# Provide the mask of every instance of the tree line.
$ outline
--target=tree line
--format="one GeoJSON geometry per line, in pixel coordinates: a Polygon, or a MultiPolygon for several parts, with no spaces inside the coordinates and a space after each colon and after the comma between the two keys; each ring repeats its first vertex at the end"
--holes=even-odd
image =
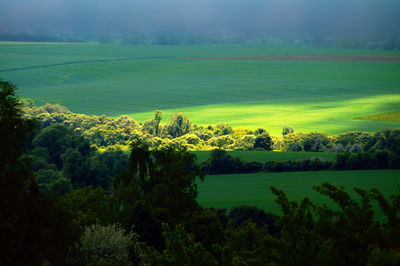
{"type": "Polygon", "coordinates": [[[382,150],[384,149],[393,150],[391,146],[398,145],[398,138],[400,130],[383,130],[377,133],[355,132],[349,132],[331,136],[317,132],[305,133],[297,132],[290,126],[283,126],[281,136],[271,136],[266,129],[261,128],[253,130],[239,128],[235,129],[228,124],[221,123],[214,126],[201,126],[193,124],[188,117],[180,113],[174,113],[166,123],[162,123],[163,115],[161,111],[155,111],[153,118],[141,124],[127,116],[121,116],[116,119],[104,116],[91,116],[73,113],[64,106],[49,104],[39,107],[34,106],[31,100],[24,100],[24,117],[39,120],[40,124],[39,128],[44,128],[53,125],[62,125],[81,135],[89,141],[90,145],[98,149],[116,148],[128,150],[130,142],[139,139],[145,142],[152,148],[157,148],[180,145],[185,147],[189,150],[211,150],[215,149],[232,150],[267,150],[326,152],[347,152],[354,153],[376,149],[382,150]]]}
{"type": "Polygon", "coordinates": [[[229,155],[227,151],[216,149],[211,151],[210,158],[201,164],[203,169],[206,174],[235,174],[242,173],[271,172],[306,171],[335,170],[356,170],[379,169],[400,169],[400,152],[386,149],[380,150],[371,149],[365,152],[354,153],[346,152],[337,154],[335,160],[329,161],[319,157],[315,157],[307,159],[293,160],[269,160],[264,163],[255,161],[244,161],[239,158],[229,155]]]}

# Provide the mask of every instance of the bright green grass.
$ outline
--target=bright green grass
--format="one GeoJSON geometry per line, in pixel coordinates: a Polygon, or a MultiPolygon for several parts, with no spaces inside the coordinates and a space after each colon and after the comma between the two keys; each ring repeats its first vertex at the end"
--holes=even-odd
{"type": "Polygon", "coordinates": [[[229,123],[233,126],[250,128],[263,127],[276,136],[280,133],[283,125],[291,125],[298,131],[308,132],[317,131],[333,134],[351,130],[375,131],[385,128],[398,128],[399,124],[382,121],[361,121],[353,118],[380,113],[400,110],[400,63],[354,62],[218,60],[189,60],[184,57],[213,57],[285,55],[340,54],[357,55],[390,54],[384,51],[316,48],[305,45],[268,45],[170,46],[121,46],[90,44],[25,44],[5,43],[0,45],[0,78],[19,84],[19,96],[35,98],[37,105],[49,102],[65,105],[75,112],[116,116],[128,114],[140,122],[149,119],[155,109],[164,110],[166,118],[172,112],[184,112],[196,124],[215,124],[221,122],[229,123]]]}
{"type": "MultiPolygon", "coordinates": [[[[400,128],[400,124],[383,121],[359,120],[354,118],[367,114],[371,114],[384,111],[397,110],[400,108],[400,94],[389,94],[387,95],[378,95],[361,98],[351,98],[356,96],[347,96],[347,98],[341,98],[344,96],[321,96],[320,98],[298,99],[290,99],[289,97],[280,101],[274,100],[264,102],[260,101],[201,106],[196,106],[184,108],[180,108],[163,111],[166,117],[175,112],[182,112],[195,122],[203,125],[216,124],[224,120],[234,127],[255,129],[259,127],[265,128],[274,135],[280,135],[283,126],[288,125],[292,126],[298,132],[310,132],[314,131],[332,134],[337,134],[349,131],[361,131],[374,132],[386,128],[400,128]]],[[[132,114],[132,116],[140,121],[149,119],[154,115],[150,112],[146,113],[132,114]]]]}
{"type": "MultiPolygon", "coordinates": [[[[228,151],[228,154],[235,157],[239,157],[241,160],[248,161],[257,161],[263,163],[270,160],[294,160],[307,159],[311,158],[316,157],[322,158],[326,160],[334,160],[336,156],[336,152],[289,152],[267,151],[228,151]]],[[[192,153],[196,154],[199,162],[203,162],[207,160],[210,155],[210,151],[193,151],[192,153]]]]}
{"type": "Polygon", "coordinates": [[[229,208],[241,205],[252,205],[274,213],[279,213],[279,207],[275,202],[275,196],[270,192],[269,187],[274,186],[285,191],[290,200],[301,200],[305,197],[309,197],[313,201],[319,203],[325,203],[333,206],[329,200],[311,189],[313,186],[328,182],[338,186],[344,186],[346,190],[350,191],[352,187],[359,187],[364,189],[377,188],[386,195],[398,193],[398,189],[400,184],[400,170],[362,170],[358,171],[334,171],[300,172],[265,173],[247,174],[221,175],[206,176],[205,181],[199,185],[199,191],[198,200],[201,205],[206,207],[229,208]]]}

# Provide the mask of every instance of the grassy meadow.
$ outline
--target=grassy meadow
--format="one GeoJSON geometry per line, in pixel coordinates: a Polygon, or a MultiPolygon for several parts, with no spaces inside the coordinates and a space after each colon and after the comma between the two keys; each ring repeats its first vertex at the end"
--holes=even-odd
{"type": "Polygon", "coordinates": [[[204,46],[129,46],[90,44],[0,43],[0,78],[19,84],[18,96],[33,98],[37,104],[59,103],[78,113],[116,116],[127,114],[141,122],[151,118],[154,110],[161,109],[166,120],[172,112],[183,112],[195,123],[205,125],[223,122],[236,127],[254,128],[263,127],[276,136],[280,134],[282,126],[289,125],[302,132],[318,131],[333,134],[356,130],[373,132],[385,128],[400,128],[397,122],[362,120],[354,118],[400,111],[400,62],[287,61],[239,60],[195,60],[188,57],[226,57],[306,55],[374,55],[378,54],[390,56],[392,52],[369,50],[315,48],[305,44],[291,45],[226,45],[204,46]]]}
{"type": "MultiPolygon", "coordinates": [[[[309,159],[314,157],[318,157],[327,160],[334,160],[336,156],[336,152],[289,152],[271,151],[265,152],[267,151],[228,151],[228,154],[232,156],[237,157],[244,161],[255,161],[265,163],[263,162],[274,160],[294,160],[309,159]]],[[[192,151],[191,153],[196,154],[198,162],[205,162],[210,156],[211,151],[192,151]]]]}
{"type": "Polygon", "coordinates": [[[399,192],[400,178],[400,170],[359,170],[355,171],[333,171],[299,172],[264,173],[246,174],[218,175],[206,176],[205,181],[199,184],[199,192],[198,199],[201,205],[206,207],[229,208],[241,205],[251,205],[256,206],[270,212],[279,213],[279,207],[275,202],[275,197],[268,188],[274,186],[285,191],[290,200],[301,200],[305,197],[309,197],[314,202],[330,204],[329,206],[334,206],[330,200],[323,196],[312,190],[312,186],[328,182],[340,186],[344,186],[347,191],[350,191],[352,187],[359,187],[363,189],[377,188],[386,195],[394,194],[399,192]]]}

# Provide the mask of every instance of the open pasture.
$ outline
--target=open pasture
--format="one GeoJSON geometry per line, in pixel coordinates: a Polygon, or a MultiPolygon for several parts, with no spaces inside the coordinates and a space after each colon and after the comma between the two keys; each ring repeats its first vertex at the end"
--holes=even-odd
{"type": "MultiPolygon", "coordinates": [[[[295,160],[308,159],[316,157],[322,158],[326,160],[334,160],[336,156],[336,152],[291,152],[269,151],[228,151],[228,154],[234,157],[238,157],[244,161],[255,161],[263,163],[267,161],[276,160],[295,160]]],[[[211,151],[192,151],[197,157],[199,162],[203,162],[207,160],[210,156],[211,151]]]]}
{"type": "Polygon", "coordinates": [[[382,57],[397,58],[399,53],[394,55],[384,51],[368,50],[315,48],[305,44],[291,45],[226,45],[204,46],[130,46],[87,44],[34,44],[2,43],[0,47],[0,78],[19,84],[19,96],[33,98],[37,104],[59,103],[79,113],[116,116],[127,114],[140,122],[152,118],[152,112],[157,109],[164,111],[165,120],[172,112],[183,112],[195,123],[205,125],[223,122],[236,127],[256,128],[261,127],[278,136],[283,125],[289,125],[302,132],[318,131],[333,134],[347,131],[360,130],[373,132],[385,128],[399,128],[400,124],[384,121],[358,120],[353,118],[400,110],[400,62],[305,60],[253,60],[248,57],[284,56],[325,56],[382,57]],[[228,57],[241,57],[247,60],[224,60],[228,57]],[[194,58],[209,58],[205,61],[194,58]]]}
{"type": "MultiPolygon", "coordinates": [[[[325,203],[331,206],[335,206],[328,198],[319,194],[311,189],[315,185],[319,185],[326,182],[339,186],[344,186],[347,191],[351,191],[351,187],[358,187],[364,189],[377,188],[386,195],[399,193],[400,177],[400,170],[358,170],[356,171],[334,171],[300,172],[265,173],[247,174],[217,175],[206,176],[205,181],[199,184],[199,191],[198,200],[202,206],[208,207],[225,208],[229,208],[241,205],[253,205],[273,213],[279,213],[279,207],[275,202],[275,197],[271,192],[269,187],[274,186],[285,191],[289,199],[299,201],[308,196],[313,202],[320,203],[325,203]]],[[[352,195],[356,195],[353,191],[352,195]]]]}

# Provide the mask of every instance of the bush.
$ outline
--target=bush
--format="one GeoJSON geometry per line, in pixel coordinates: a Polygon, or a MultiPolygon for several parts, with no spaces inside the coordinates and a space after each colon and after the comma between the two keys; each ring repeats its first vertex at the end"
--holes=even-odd
{"type": "Polygon", "coordinates": [[[106,226],[98,225],[93,225],[85,228],[80,241],[78,250],[82,260],[89,264],[86,265],[130,265],[129,259],[130,255],[129,253],[133,245],[134,246],[137,239],[137,235],[131,232],[126,234],[125,231],[120,225],[110,225],[106,226]]]}

